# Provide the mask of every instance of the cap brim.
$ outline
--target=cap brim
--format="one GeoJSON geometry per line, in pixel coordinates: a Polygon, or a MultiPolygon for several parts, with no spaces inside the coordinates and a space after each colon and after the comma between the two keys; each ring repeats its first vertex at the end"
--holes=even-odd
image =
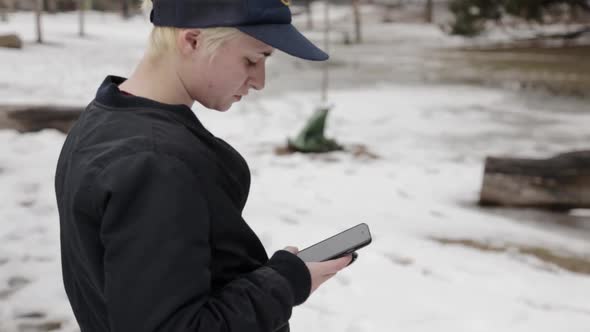
{"type": "Polygon", "coordinates": [[[235,27],[245,33],[265,43],[290,55],[307,60],[318,61],[326,61],[330,56],[316,46],[304,36],[291,24],[265,24],[263,25],[239,26],[235,27]]]}

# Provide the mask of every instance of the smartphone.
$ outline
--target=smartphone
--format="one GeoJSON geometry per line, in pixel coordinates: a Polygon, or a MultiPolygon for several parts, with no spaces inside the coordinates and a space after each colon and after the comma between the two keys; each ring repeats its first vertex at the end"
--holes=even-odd
{"type": "Polygon", "coordinates": [[[357,256],[355,251],[366,246],[371,243],[372,240],[368,225],[362,222],[361,224],[357,225],[298,252],[297,256],[306,262],[320,262],[334,259],[346,256],[346,255],[353,254],[353,259],[351,263],[355,260],[357,256]]]}

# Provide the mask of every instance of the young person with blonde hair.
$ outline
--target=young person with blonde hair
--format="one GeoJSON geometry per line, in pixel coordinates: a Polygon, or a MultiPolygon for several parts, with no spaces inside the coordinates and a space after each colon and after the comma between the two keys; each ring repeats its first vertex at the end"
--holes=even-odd
{"type": "Polygon", "coordinates": [[[71,305],[82,332],[101,331],[133,332],[150,331],[245,331],[288,331],[292,308],[303,303],[319,286],[349,264],[351,256],[325,262],[305,263],[296,256],[297,248],[289,247],[278,251],[269,259],[261,242],[242,217],[250,186],[250,171],[243,157],[228,144],[208,131],[190,109],[195,102],[216,111],[226,111],[252,90],[262,90],[265,85],[265,60],[277,49],[297,57],[310,60],[326,60],[328,56],[291,26],[290,0],[155,0],[147,4],[153,28],[148,49],[130,77],[107,76],[90,103],[66,138],[57,165],[55,184],[60,220],[63,282],[71,305]]]}

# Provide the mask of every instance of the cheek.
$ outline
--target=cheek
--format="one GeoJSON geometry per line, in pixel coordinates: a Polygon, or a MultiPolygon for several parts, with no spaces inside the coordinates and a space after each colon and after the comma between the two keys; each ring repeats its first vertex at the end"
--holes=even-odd
{"type": "Polygon", "coordinates": [[[185,63],[179,70],[182,81],[185,87],[193,100],[198,100],[203,97],[203,81],[206,77],[198,73],[199,65],[193,62],[185,63]]]}
{"type": "Polygon", "coordinates": [[[242,70],[238,68],[233,68],[225,67],[216,72],[209,82],[209,89],[217,90],[216,94],[220,94],[232,96],[238,92],[244,84],[247,78],[247,74],[242,70]]]}

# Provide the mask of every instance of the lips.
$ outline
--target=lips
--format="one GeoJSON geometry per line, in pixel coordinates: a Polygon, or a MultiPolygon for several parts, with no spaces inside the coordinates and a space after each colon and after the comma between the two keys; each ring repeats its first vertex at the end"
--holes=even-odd
{"type": "Polygon", "coordinates": [[[247,92],[236,94],[238,95],[234,95],[234,98],[238,101],[242,99],[244,97],[248,95],[249,91],[245,91],[247,92]]]}

